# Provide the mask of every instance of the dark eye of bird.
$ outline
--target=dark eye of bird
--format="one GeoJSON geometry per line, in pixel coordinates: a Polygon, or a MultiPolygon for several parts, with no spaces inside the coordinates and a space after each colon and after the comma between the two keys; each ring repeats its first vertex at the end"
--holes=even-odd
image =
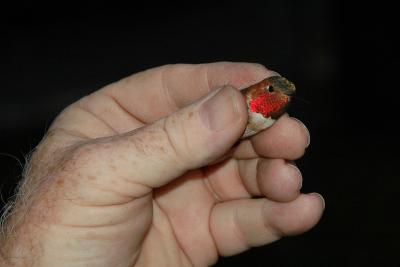
{"type": "Polygon", "coordinates": [[[268,92],[272,93],[273,91],[274,93],[274,88],[271,86],[268,87],[268,92]]]}

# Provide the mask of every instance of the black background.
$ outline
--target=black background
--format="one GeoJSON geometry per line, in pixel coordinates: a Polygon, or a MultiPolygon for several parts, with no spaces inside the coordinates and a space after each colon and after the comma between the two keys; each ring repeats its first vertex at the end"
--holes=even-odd
{"type": "Polygon", "coordinates": [[[1,22],[0,79],[0,144],[1,192],[4,200],[11,196],[22,171],[17,159],[23,163],[25,155],[38,143],[53,119],[68,104],[105,85],[128,75],[151,67],[173,63],[200,63],[224,60],[258,62],[280,73],[295,82],[300,96],[311,104],[295,103],[289,112],[304,121],[311,132],[312,141],[306,155],[298,163],[303,172],[303,192],[317,191],[324,195],[326,202],[326,211],[320,223],[310,232],[297,237],[289,237],[270,245],[252,250],[234,257],[221,259],[216,266],[361,266],[399,266],[400,221],[397,215],[399,211],[400,183],[398,168],[400,164],[398,119],[397,112],[399,91],[398,78],[399,63],[395,39],[399,32],[396,28],[396,8],[382,2],[353,4],[337,1],[299,1],[277,0],[256,3],[247,1],[238,3],[223,1],[217,3],[191,2],[184,4],[136,4],[112,7],[95,3],[87,4],[77,7],[58,3],[51,6],[27,1],[8,7],[0,7],[1,22]]]}

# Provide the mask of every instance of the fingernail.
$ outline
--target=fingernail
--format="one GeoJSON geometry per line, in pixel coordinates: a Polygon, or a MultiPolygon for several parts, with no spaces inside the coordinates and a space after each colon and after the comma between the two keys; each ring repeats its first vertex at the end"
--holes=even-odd
{"type": "Polygon", "coordinates": [[[325,201],[322,195],[318,193],[314,192],[315,193],[310,193],[316,195],[320,197],[323,203],[323,207],[325,210],[325,201]]]}
{"type": "Polygon", "coordinates": [[[271,74],[271,76],[281,76],[278,72],[270,70],[269,70],[271,74]]]}
{"type": "Polygon", "coordinates": [[[224,87],[217,93],[201,105],[200,115],[203,122],[206,127],[213,131],[220,131],[227,128],[231,124],[236,121],[239,115],[238,104],[234,94],[234,89],[230,87],[224,87]]]}
{"type": "Polygon", "coordinates": [[[296,166],[294,162],[288,162],[287,165],[295,169],[297,173],[298,173],[300,177],[300,181],[298,189],[299,191],[302,187],[302,183],[303,181],[301,172],[297,166],[296,166]]]}
{"type": "Polygon", "coordinates": [[[308,147],[310,144],[310,134],[308,129],[304,124],[303,122],[298,119],[294,117],[289,117],[292,119],[296,121],[305,129],[307,137],[306,147],[308,147]]]}

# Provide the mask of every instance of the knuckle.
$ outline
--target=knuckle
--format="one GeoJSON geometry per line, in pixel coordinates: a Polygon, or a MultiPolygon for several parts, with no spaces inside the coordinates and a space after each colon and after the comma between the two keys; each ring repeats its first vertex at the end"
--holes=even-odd
{"type": "Polygon", "coordinates": [[[99,153],[103,150],[102,146],[96,143],[85,143],[73,148],[67,155],[62,167],[62,170],[71,171],[75,171],[79,169],[83,169],[92,167],[94,162],[98,162],[102,153],[99,153]]]}
{"type": "MultiPolygon", "coordinates": [[[[168,116],[163,122],[162,129],[164,136],[165,142],[167,143],[175,158],[180,161],[188,159],[188,153],[189,149],[187,132],[186,132],[184,124],[180,118],[175,116],[168,116]]],[[[180,116],[177,112],[175,115],[180,116]]]]}

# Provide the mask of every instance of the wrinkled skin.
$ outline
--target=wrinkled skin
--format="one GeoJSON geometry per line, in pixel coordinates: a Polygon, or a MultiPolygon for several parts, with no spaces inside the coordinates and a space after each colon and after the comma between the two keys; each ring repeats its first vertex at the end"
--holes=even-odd
{"type": "Polygon", "coordinates": [[[246,104],[236,88],[244,88],[264,78],[276,74],[257,64],[220,62],[200,65],[168,65],[139,73],[107,86],[69,106],[59,115],[34,154],[13,213],[6,223],[8,233],[2,240],[2,257],[14,266],[206,266],[215,263],[220,255],[234,255],[255,246],[265,245],[287,235],[299,234],[313,227],[318,221],[324,208],[324,202],[319,194],[300,194],[302,179],[299,170],[290,162],[302,156],[309,143],[308,131],[299,121],[284,115],[270,128],[232,147],[242,134],[247,120],[246,104]]]}

